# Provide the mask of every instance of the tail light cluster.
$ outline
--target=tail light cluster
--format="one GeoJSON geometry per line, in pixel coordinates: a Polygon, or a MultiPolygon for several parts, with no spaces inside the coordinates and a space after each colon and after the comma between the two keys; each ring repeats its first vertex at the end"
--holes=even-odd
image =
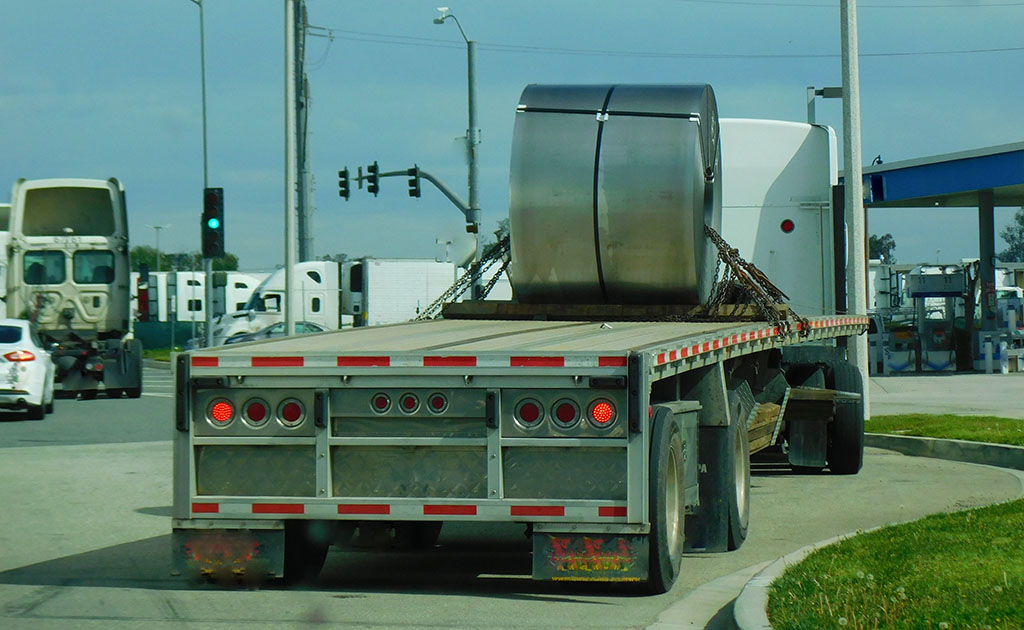
{"type": "Polygon", "coordinates": [[[382,392],[373,393],[370,399],[370,409],[377,414],[385,414],[395,410],[403,414],[410,415],[415,414],[424,408],[431,414],[442,414],[449,409],[449,400],[445,394],[438,392],[431,393],[421,400],[420,395],[414,392],[405,392],[398,395],[395,401],[390,394],[382,392]]]}
{"type": "Polygon", "coordinates": [[[548,407],[535,398],[524,398],[514,406],[514,419],[517,425],[525,429],[535,429],[547,421],[559,429],[574,429],[585,420],[592,427],[598,429],[607,429],[614,425],[618,415],[614,402],[605,398],[598,398],[583,407],[575,400],[568,398],[557,399],[548,407]]]}
{"type": "Polygon", "coordinates": [[[283,427],[291,429],[299,427],[306,420],[307,412],[305,405],[297,399],[289,398],[281,401],[275,408],[260,398],[250,398],[240,405],[225,398],[217,398],[210,401],[207,406],[206,415],[209,424],[215,428],[222,429],[229,427],[237,420],[254,429],[265,427],[273,421],[283,427]]]}

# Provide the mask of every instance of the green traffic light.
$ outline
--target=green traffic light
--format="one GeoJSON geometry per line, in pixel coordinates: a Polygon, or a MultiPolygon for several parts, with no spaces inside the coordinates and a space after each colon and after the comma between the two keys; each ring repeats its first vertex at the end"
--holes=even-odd
{"type": "Polygon", "coordinates": [[[216,217],[208,219],[207,226],[211,229],[215,229],[219,228],[220,222],[216,217]]]}

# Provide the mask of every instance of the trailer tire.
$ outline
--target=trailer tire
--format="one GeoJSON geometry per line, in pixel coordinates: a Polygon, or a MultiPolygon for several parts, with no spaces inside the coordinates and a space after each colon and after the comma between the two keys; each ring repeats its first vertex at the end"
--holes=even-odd
{"type": "Polygon", "coordinates": [[[649,498],[651,530],[649,537],[650,554],[648,584],[649,590],[654,593],[664,593],[671,589],[679,573],[684,547],[684,522],[685,512],[682,439],[680,431],[672,416],[667,414],[656,418],[652,440],[650,466],[649,498]]]}
{"type": "Polygon", "coordinates": [[[731,437],[730,444],[733,452],[730,483],[726,487],[733,490],[729,500],[729,529],[728,550],[732,551],[740,548],[747,537],[749,521],[750,483],[750,459],[748,433],[745,424],[741,421],[736,421],[730,429],[731,437]]]}
{"type": "MultiPolygon", "coordinates": [[[[853,403],[837,404],[835,418],[829,428],[827,455],[828,467],[833,474],[849,475],[858,473],[863,463],[864,439],[864,425],[863,400],[853,403]]],[[[830,382],[829,386],[833,389],[863,394],[863,381],[859,370],[855,365],[843,360],[829,361],[830,382]]]]}
{"type": "Polygon", "coordinates": [[[327,535],[328,529],[323,522],[293,520],[285,522],[285,542],[283,579],[286,584],[299,584],[311,582],[318,576],[324,564],[329,546],[327,535]]]}

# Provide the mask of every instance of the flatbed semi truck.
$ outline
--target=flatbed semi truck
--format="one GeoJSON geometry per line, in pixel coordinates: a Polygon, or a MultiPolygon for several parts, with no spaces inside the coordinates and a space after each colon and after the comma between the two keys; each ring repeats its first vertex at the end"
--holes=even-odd
{"type": "MultiPolygon", "coordinates": [[[[435,545],[444,521],[521,522],[533,540],[533,576],[550,580],[640,582],[653,592],[669,591],[683,567],[683,551],[728,551],[743,545],[750,523],[750,455],[769,448],[782,448],[795,470],[856,474],[862,465],[863,433],[860,374],[845,358],[843,340],[866,329],[865,316],[829,313],[800,318],[778,304],[753,308],[722,297],[744,292],[715,270],[719,263],[738,271],[737,253],[712,238],[721,223],[722,154],[714,95],[710,86],[528,86],[518,107],[512,157],[510,210],[513,301],[449,304],[442,319],[339,331],[196,351],[177,357],[172,542],[178,571],[217,577],[309,579],[320,571],[329,547],[425,548],[435,545]]],[[[830,168],[818,184],[828,199],[830,168]]],[[[793,155],[774,155],[772,165],[791,163],[793,155]]],[[[799,230],[789,247],[801,247],[799,230]]]]}

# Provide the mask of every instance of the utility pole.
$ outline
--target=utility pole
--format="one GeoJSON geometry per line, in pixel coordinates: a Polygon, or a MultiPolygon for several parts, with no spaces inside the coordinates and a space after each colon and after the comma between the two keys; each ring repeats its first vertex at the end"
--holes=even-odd
{"type": "Polygon", "coordinates": [[[297,136],[296,99],[297,85],[295,57],[296,53],[296,18],[299,10],[300,0],[285,0],[285,185],[285,289],[282,307],[284,314],[286,335],[293,335],[295,331],[295,318],[291,307],[292,283],[292,274],[296,259],[296,240],[295,236],[297,189],[297,151],[296,142],[297,136]]]}
{"type": "Polygon", "coordinates": [[[311,198],[311,171],[309,165],[309,145],[308,122],[310,100],[309,95],[309,84],[304,70],[306,37],[308,24],[308,16],[304,0],[299,0],[295,3],[294,30],[294,63],[296,134],[297,229],[298,247],[297,261],[313,260],[312,247],[313,242],[311,198]]]}
{"type": "MultiPolygon", "coordinates": [[[[848,311],[860,315],[867,314],[865,231],[865,221],[863,199],[860,110],[859,101],[859,75],[857,13],[856,0],[840,0],[842,63],[842,85],[844,158],[845,174],[845,203],[848,240],[847,271],[848,299],[848,311]]],[[[858,335],[848,347],[850,362],[859,367],[864,385],[862,397],[865,418],[870,417],[870,405],[868,381],[868,343],[866,335],[858,335]]]]}

